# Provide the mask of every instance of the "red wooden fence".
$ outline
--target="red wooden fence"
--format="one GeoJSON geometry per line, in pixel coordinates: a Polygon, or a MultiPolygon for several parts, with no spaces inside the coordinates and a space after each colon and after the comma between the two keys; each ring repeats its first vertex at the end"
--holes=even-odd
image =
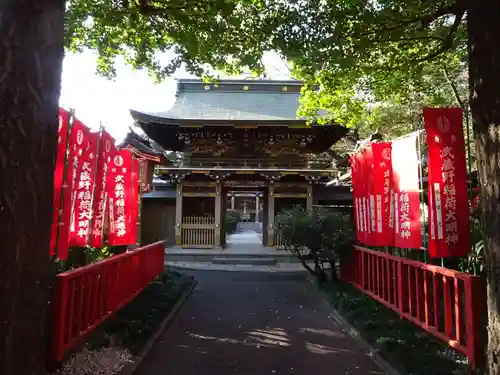
{"type": "Polygon", "coordinates": [[[382,252],[355,246],[353,258],[341,263],[342,278],[397,313],[440,339],[466,355],[472,368],[480,366],[483,359],[484,347],[484,339],[481,328],[486,324],[485,284],[481,277],[407,259],[382,252]]]}
{"type": "Polygon", "coordinates": [[[102,261],[63,273],[57,275],[53,288],[51,312],[52,312],[50,354],[50,360],[55,363],[62,361],[65,353],[70,350],[86,336],[113,314],[128,303],[138,294],[157,276],[161,273],[164,267],[164,245],[162,241],[126,253],[120,254],[102,261]]]}

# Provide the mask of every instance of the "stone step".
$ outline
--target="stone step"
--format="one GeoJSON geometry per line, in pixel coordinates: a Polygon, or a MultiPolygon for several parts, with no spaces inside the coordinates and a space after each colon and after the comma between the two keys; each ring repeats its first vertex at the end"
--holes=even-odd
{"type": "Polygon", "coordinates": [[[261,257],[214,257],[211,263],[214,264],[239,265],[275,265],[278,263],[276,259],[272,257],[263,256],[261,257]]]}
{"type": "Polygon", "coordinates": [[[172,269],[185,270],[199,270],[222,271],[232,271],[255,272],[285,273],[302,274],[307,274],[307,271],[302,267],[300,263],[279,263],[275,265],[254,265],[238,264],[234,265],[228,264],[215,264],[207,262],[190,262],[186,263],[180,262],[165,262],[165,266],[172,269]]]}
{"type": "Polygon", "coordinates": [[[290,252],[268,254],[264,253],[238,253],[219,251],[220,252],[198,251],[192,251],[186,250],[186,252],[169,252],[168,249],[165,253],[165,260],[169,262],[212,262],[215,258],[228,259],[226,258],[237,259],[248,259],[271,258],[276,260],[276,262],[298,262],[298,261],[294,254],[290,252]]]}

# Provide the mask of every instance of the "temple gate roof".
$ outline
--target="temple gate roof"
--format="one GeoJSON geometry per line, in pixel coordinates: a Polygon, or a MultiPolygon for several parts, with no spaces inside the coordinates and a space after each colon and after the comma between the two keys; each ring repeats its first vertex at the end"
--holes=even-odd
{"type": "MultiPolygon", "coordinates": [[[[337,124],[321,125],[308,125],[305,118],[297,118],[297,111],[300,105],[299,101],[302,82],[298,81],[244,80],[220,80],[215,83],[208,83],[195,79],[180,79],[178,83],[175,103],[169,110],[162,112],[145,112],[130,110],[132,117],[147,135],[166,150],[189,152],[202,152],[209,149],[206,143],[210,139],[217,142],[212,149],[225,148],[225,151],[214,151],[214,155],[230,154],[238,151],[257,154],[263,152],[257,145],[275,144],[277,140],[283,144],[287,143],[287,149],[292,153],[320,153],[326,150],[345,135],[349,129],[337,124]]],[[[284,152],[273,146],[278,153],[284,152]]]]}
{"type": "Polygon", "coordinates": [[[199,80],[185,79],[178,81],[178,88],[175,102],[170,110],[163,112],[146,113],[146,112],[131,111],[133,117],[138,121],[154,121],[166,123],[175,123],[179,120],[240,121],[258,121],[273,122],[305,120],[306,119],[298,119],[296,114],[299,107],[300,90],[302,85],[301,81],[237,80],[223,80],[216,84],[207,84],[199,80]]]}

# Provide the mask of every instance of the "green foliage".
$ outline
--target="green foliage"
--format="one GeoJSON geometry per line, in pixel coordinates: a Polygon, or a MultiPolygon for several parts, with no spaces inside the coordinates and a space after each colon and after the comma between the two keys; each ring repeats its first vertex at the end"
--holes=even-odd
{"type": "Polygon", "coordinates": [[[377,114],[367,111],[367,103],[387,103],[418,108],[422,105],[448,105],[463,101],[467,94],[466,29],[464,18],[465,6],[462,0],[427,1],[411,0],[391,0],[372,2],[356,1],[324,2],[311,0],[302,2],[300,6],[289,4],[285,13],[288,21],[279,28],[273,41],[276,47],[283,55],[288,57],[293,67],[292,74],[307,81],[302,102],[301,114],[311,116],[320,122],[336,121],[347,126],[356,126],[377,121],[377,114]]]}
{"type": "Polygon", "coordinates": [[[54,269],[55,273],[59,273],[64,272],[106,259],[117,253],[124,251],[123,247],[108,247],[106,246],[101,248],[83,247],[73,247],[69,249],[68,256],[65,261],[57,260],[54,263],[54,269]]]}
{"type": "Polygon", "coordinates": [[[275,227],[282,239],[283,243],[288,250],[295,252],[305,268],[321,281],[327,278],[323,266],[324,261],[330,265],[332,273],[332,278],[336,278],[336,265],[338,260],[350,252],[355,236],[354,224],[352,218],[345,213],[333,212],[321,207],[315,207],[310,211],[306,211],[301,206],[297,206],[292,209],[281,213],[275,218],[275,227]],[[306,261],[311,261],[315,264],[313,270],[306,261]]]}
{"type": "Polygon", "coordinates": [[[211,72],[210,68],[216,68],[228,74],[235,74],[245,67],[257,73],[262,72],[261,56],[263,52],[270,49],[269,45],[271,32],[276,29],[279,18],[279,5],[258,0],[68,0],[65,33],[67,50],[74,52],[90,49],[98,54],[98,71],[103,75],[112,77],[116,74],[114,64],[116,56],[123,56],[126,62],[135,68],[145,68],[155,77],[160,80],[171,74],[183,64],[188,71],[199,76],[211,72]],[[170,52],[171,58],[166,60],[160,54],[170,52]]]}
{"type": "Polygon", "coordinates": [[[405,121],[419,113],[421,105],[455,104],[467,96],[466,31],[463,23],[464,9],[461,0],[428,1],[410,0],[389,0],[370,3],[357,1],[327,2],[308,0],[293,2],[250,0],[67,0],[66,31],[66,50],[76,52],[88,49],[95,51],[98,57],[98,72],[113,78],[115,57],[121,56],[136,69],[145,68],[160,81],[182,65],[191,73],[208,78],[215,75],[215,69],[224,74],[235,74],[249,70],[260,76],[263,72],[262,54],[273,49],[290,62],[293,77],[306,80],[300,114],[322,123],[333,120],[346,126],[370,129],[381,127],[388,134],[409,132],[415,120],[405,121]],[[367,110],[367,103],[377,103],[367,110]],[[452,22],[455,14],[458,22],[452,22]]]}
{"type": "Polygon", "coordinates": [[[240,214],[238,211],[234,210],[226,210],[225,217],[225,228],[226,234],[231,234],[235,232],[237,228],[237,225],[240,221],[240,214]]]}

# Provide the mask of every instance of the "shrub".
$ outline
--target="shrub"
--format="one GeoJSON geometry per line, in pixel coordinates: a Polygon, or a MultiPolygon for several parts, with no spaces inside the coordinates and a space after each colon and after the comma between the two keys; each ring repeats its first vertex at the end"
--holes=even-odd
{"type": "Polygon", "coordinates": [[[66,260],[62,261],[58,259],[53,262],[54,271],[56,274],[85,266],[102,260],[126,251],[127,246],[119,246],[111,247],[105,246],[101,248],[83,247],[71,247],[68,252],[68,256],[66,260]]]}
{"type": "Polygon", "coordinates": [[[325,262],[330,266],[332,280],[337,280],[337,266],[339,259],[348,255],[355,239],[355,233],[354,224],[351,215],[340,212],[333,212],[321,207],[315,207],[310,211],[306,211],[301,207],[297,206],[290,210],[280,213],[276,218],[275,223],[276,229],[281,237],[286,249],[294,252],[305,268],[322,283],[326,278],[325,262]],[[307,263],[312,261],[314,269],[307,263]]]}

